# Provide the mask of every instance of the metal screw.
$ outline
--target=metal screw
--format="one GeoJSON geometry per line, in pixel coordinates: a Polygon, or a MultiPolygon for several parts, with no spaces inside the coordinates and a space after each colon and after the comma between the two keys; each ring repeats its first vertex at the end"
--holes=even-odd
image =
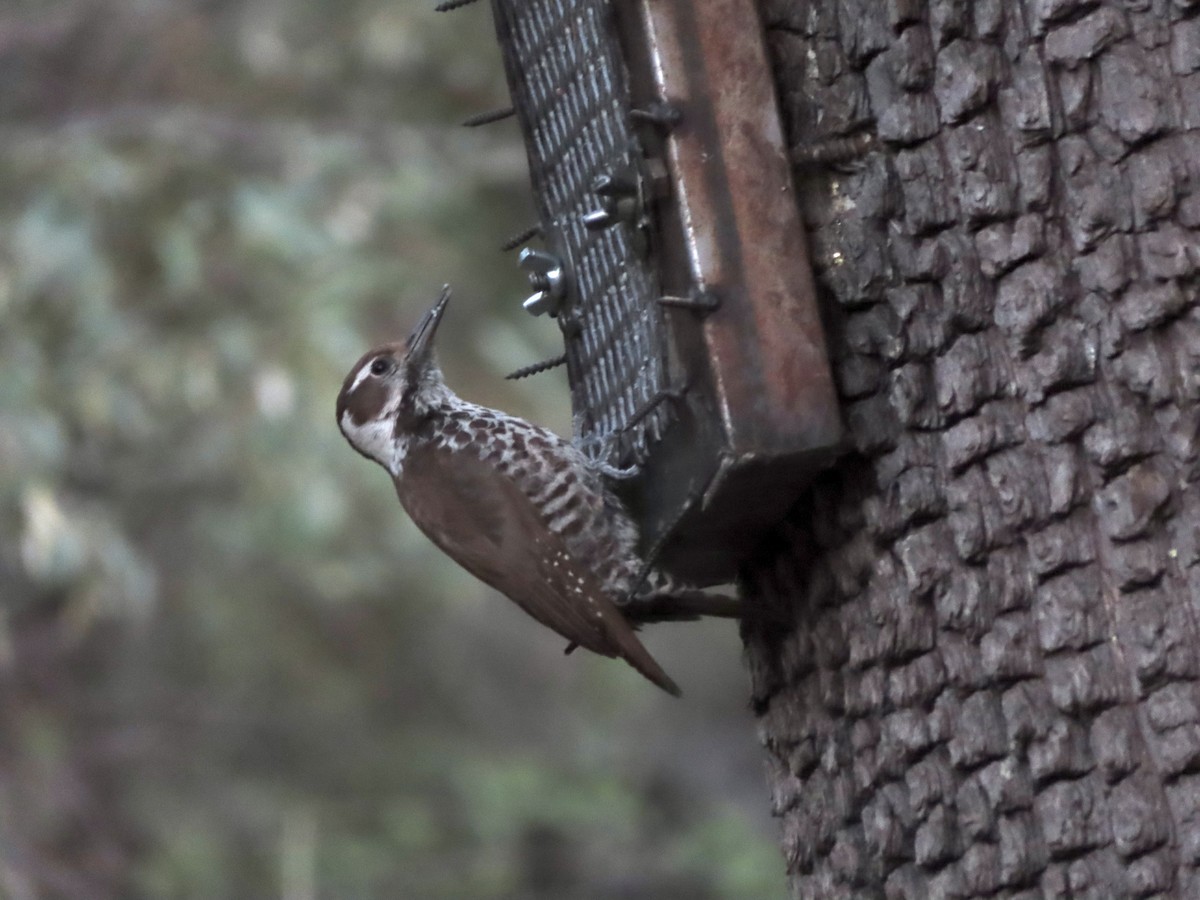
{"type": "Polygon", "coordinates": [[[532,375],[541,373],[566,364],[567,360],[566,354],[564,353],[557,356],[525,366],[514,371],[504,377],[508,380],[516,380],[525,378],[532,375]]]}
{"type": "Polygon", "coordinates": [[[618,174],[603,174],[593,179],[592,190],[600,196],[617,198],[626,197],[636,197],[639,192],[639,186],[636,179],[627,173],[618,174]]]}
{"type": "Polygon", "coordinates": [[[721,299],[712,290],[700,289],[692,292],[685,297],[667,295],[658,297],[657,301],[661,306],[693,310],[701,314],[707,314],[713,312],[721,306],[721,299]]]}
{"type": "Polygon", "coordinates": [[[542,233],[541,224],[530,226],[530,227],[506,240],[500,247],[501,252],[508,252],[526,243],[542,233]]]}
{"type": "Polygon", "coordinates": [[[833,166],[857,161],[873,150],[875,145],[875,136],[870,133],[861,133],[847,137],[796,145],[791,148],[789,152],[793,165],[814,167],[823,166],[833,166]]]}
{"type": "Polygon", "coordinates": [[[610,209],[603,208],[599,208],[583,215],[582,221],[584,225],[588,230],[595,231],[606,229],[617,223],[617,218],[610,209]]]}
{"type": "Polygon", "coordinates": [[[636,121],[646,122],[667,130],[673,129],[683,120],[682,112],[679,107],[665,100],[656,100],[651,102],[645,108],[635,108],[630,111],[630,116],[636,121]]]}
{"type": "Polygon", "coordinates": [[[463,120],[461,124],[466,127],[477,127],[506,119],[515,115],[516,112],[515,107],[510,106],[491,110],[476,114],[463,120]]]}
{"type": "Polygon", "coordinates": [[[518,259],[519,266],[527,273],[530,285],[536,291],[522,303],[523,307],[533,315],[548,314],[555,317],[565,292],[565,273],[561,262],[557,257],[545,251],[525,247],[518,259]]]}
{"type": "Polygon", "coordinates": [[[603,174],[593,179],[592,190],[599,202],[598,208],[583,215],[582,222],[588,230],[596,231],[609,228],[621,222],[638,225],[644,214],[641,186],[637,173],[632,170],[603,174]]]}

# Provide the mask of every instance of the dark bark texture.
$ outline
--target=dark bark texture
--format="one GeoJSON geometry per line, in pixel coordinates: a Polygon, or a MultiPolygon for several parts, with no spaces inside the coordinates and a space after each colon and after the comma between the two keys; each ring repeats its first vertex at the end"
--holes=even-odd
{"type": "Polygon", "coordinates": [[[789,140],[820,157],[822,142],[869,134],[875,147],[851,166],[801,169],[797,178],[852,448],[745,570],[748,601],[772,612],[745,627],[757,711],[794,894],[803,897],[1200,897],[1200,306],[1200,4],[1193,0],[773,0],[762,4],[789,140]]]}

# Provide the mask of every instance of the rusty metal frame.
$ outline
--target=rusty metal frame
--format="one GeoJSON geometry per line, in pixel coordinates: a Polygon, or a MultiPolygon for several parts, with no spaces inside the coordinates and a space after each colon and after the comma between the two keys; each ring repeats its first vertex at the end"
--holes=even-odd
{"type": "Polygon", "coordinates": [[[662,544],[663,562],[700,582],[727,577],[764,528],[779,520],[813,474],[838,453],[842,430],[808,256],[758,12],[752,0],[639,0],[636,20],[623,20],[636,105],[664,101],[679,111],[679,123],[662,140],[672,187],[671,212],[659,216],[664,255],[682,257],[692,283],[675,289],[716,294],[721,306],[698,322],[694,312],[672,311],[673,331],[687,367],[700,384],[688,400],[696,413],[666,436],[641,482],[644,535],[651,546],[662,544]]]}
{"type": "MultiPolygon", "coordinates": [[[[628,110],[621,126],[629,134],[644,187],[649,254],[629,263],[640,272],[637,322],[646,333],[629,334],[630,347],[642,347],[651,334],[662,340],[659,396],[651,399],[641,383],[639,406],[604,436],[620,454],[621,434],[636,435],[636,477],[618,486],[639,517],[646,555],[695,584],[728,580],[763,533],[783,516],[809,481],[840,451],[841,424],[808,257],[758,12],[753,0],[616,0],[602,5],[625,68],[615,76],[628,86],[628,110]],[[656,304],[643,292],[649,284],[663,295],[656,304]]],[[[603,359],[580,330],[589,315],[608,316],[611,298],[589,297],[569,272],[561,316],[579,438],[589,440],[598,420],[585,401],[609,375],[587,371],[587,359],[603,359]]],[[[537,95],[510,44],[520,21],[539,2],[558,9],[563,0],[493,0],[518,116],[527,133],[534,186],[548,185],[546,163],[535,150],[537,95]]],[[[570,270],[584,246],[594,246],[577,217],[587,198],[562,198],[560,185],[553,200],[539,195],[544,240],[570,270]]],[[[588,0],[586,14],[594,35],[599,0],[588,0]]]]}

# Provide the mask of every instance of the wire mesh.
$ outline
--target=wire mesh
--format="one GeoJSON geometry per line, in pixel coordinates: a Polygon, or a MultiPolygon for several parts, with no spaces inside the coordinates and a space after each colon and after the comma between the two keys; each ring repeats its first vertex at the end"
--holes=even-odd
{"type": "Polygon", "coordinates": [[[569,274],[567,295],[559,320],[563,330],[577,442],[590,456],[613,467],[640,464],[668,424],[672,404],[660,403],[648,414],[640,415],[669,389],[667,332],[658,303],[658,279],[638,235],[636,223],[622,223],[600,230],[589,230],[581,220],[598,205],[593,183],[598,176],[638,171],[643,154],[630,116],[629,83],[607,0],[493,0],[514,104],[525,134],[532,183],[546,244],[561,258],[569,274]]]}

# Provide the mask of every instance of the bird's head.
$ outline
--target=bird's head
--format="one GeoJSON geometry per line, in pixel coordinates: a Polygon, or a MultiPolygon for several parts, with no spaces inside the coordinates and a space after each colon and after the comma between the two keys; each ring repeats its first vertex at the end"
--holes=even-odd
{"type": "Polygon", "coordinates": [[[434,306],[426,313],[405,342],[386,344],[364,354],[347,375],[337,400],[337,422],[344,436],[358,452],[397,474],[404,449],[404,435],[448,394],[433,351],[434,337],[449,300],[451,290],[446,285],[434,306]]]}

